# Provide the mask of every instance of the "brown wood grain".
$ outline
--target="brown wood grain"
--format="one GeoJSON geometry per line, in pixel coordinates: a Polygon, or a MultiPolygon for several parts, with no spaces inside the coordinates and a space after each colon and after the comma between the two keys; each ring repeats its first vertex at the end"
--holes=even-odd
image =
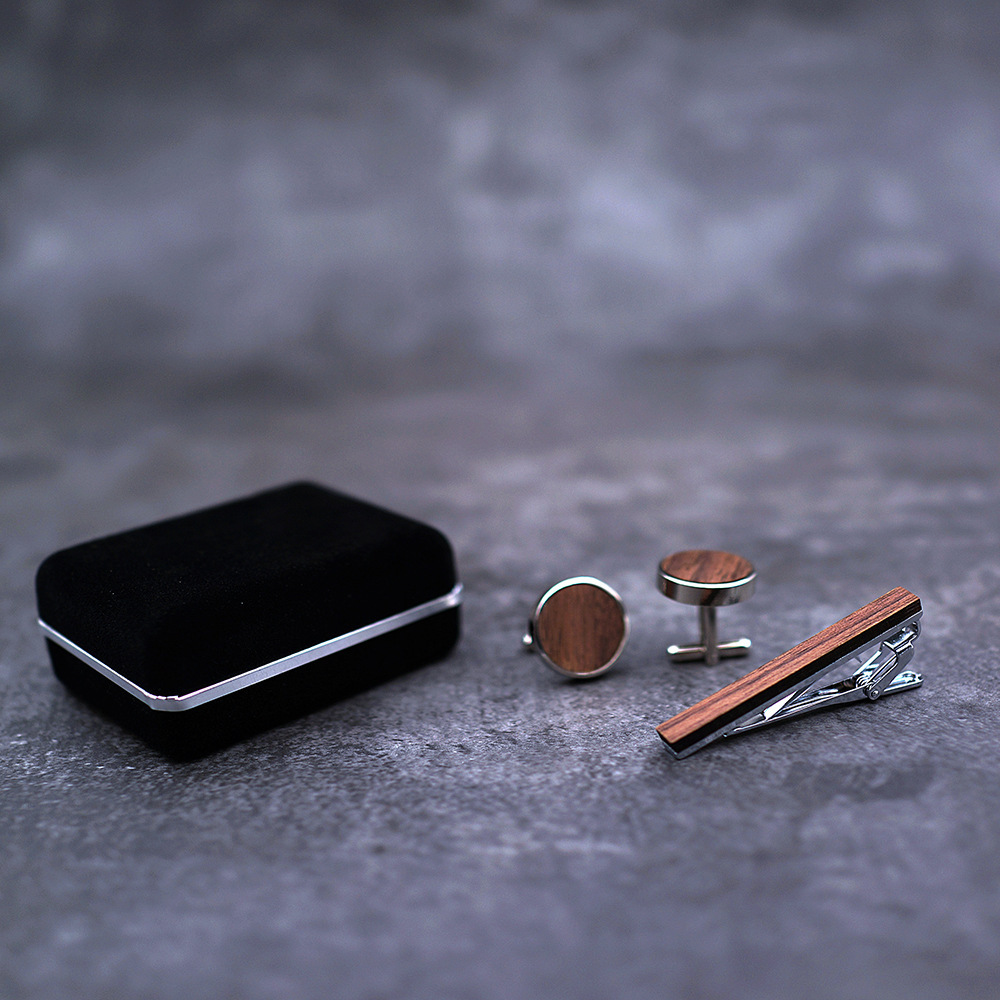
{"type": "Polygon", "coordinates": [[[754,566],[743,557],[729,552],[710,550],[686,550],[670,555],[660,562],[660,571],[682,581],[699,584],[717,584],[730,583],[746,578],[754,572],[754,566]]]}
{"type": "Polygon", "coordinates": [[[920,599],[904,588],[898,587],[856,611],[658,726],[657,731],[661,738],[676,751],[681,751],[753,710],[762,708],[824,666],[833,663],[853,649],[862,648],[866,642],[921,610],[920,599]]]}
{"type": "Polygon", "coordinates": [[[578,583],[558,591],[548,598],[538,615],[535,631],[537,641],[548,657],[562,669],[582,675],[598,670],[613,658],[625,636],[625,621],[620,607],[612,595],[592,584],[578,583]]]}

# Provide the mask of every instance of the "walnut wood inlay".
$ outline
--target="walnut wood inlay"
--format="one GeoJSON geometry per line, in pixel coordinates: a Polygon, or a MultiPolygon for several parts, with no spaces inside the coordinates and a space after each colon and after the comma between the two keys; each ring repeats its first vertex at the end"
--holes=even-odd
{"type": "Polygon", "coordinates": [[[709,550],[686,550],[670,555],[660,562],[660,571],[681,581],[698,584],[719,584],[732,583],[746,578],[754,572],[754,566],[743,557],[729,552],[709,550]]]}
{"type": "Polygon", "coordinates": [[[580,675],[591,673],[606,665],[617,653],[625,637],[625,621],[621,608],[613,596],[600,588],[586,583],[577,583],[559,590],[548,598],[539,612],[535,628],[536,640],[549,658],[562,669],[580,675]]]}
{"type": "Polygon", "coordinates": [[[752,711],[758,710],[823,668],[864,645],[880,634],[903,622],[921,610],[920,599],[904,588],[898,587],[680,713],[657,727],[658,735],[676,752],[682,751],[752,711]]]}

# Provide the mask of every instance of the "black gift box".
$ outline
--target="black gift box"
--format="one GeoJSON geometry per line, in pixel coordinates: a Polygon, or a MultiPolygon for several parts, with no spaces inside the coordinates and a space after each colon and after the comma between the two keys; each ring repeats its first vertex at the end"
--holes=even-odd
{"type": "Polygon", "coordinates": [[[416,521],[310,483],[295,483],[242,499],[65,549],[44,560],[35,579],[40,622],[57,676],[72,690],[164,751],[181,757],[200,754],[447,655],[458,639],[461,590],[450,545],[440,531],[416,521]]]}

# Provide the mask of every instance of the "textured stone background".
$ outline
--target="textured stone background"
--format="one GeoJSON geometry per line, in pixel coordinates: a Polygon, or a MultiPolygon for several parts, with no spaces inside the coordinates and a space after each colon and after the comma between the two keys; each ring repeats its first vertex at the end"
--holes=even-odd
{"type": "Polygon", "coordinates": [[[967,997],[991,995],[1000,976],[1000,756],[995,675],[1000,639],[1000,295],[1000,79],[996,56],[1000,22],[991,3],[358,3],[33,1],[0,12],[0,763],[0,992],[5,997],[749,997],[967,997]],[[41,558],[60,546],[305,475],[437,523],[453,539],[468,592],[464,639],[451,659],[197,763],[172,765],[76,702],[53,679],[33,619],[32,575],[41,558]],[[673,763],[652,732],[657,722],[898,583],[924,598],[923,689],[734,740],[673,763]],[[634,634],[619,670],[588,686],[565,685],[518,650],[530,603],[555,578],[593,572],[623,592],[634,634]],[[722,621],[756,640],[750,664],[669,668],[662,648],[694,631],[694,614],[655,593],[652,570],[665,552],[699,545],[735,548],[759,566],[759,592],[722,621]]]}

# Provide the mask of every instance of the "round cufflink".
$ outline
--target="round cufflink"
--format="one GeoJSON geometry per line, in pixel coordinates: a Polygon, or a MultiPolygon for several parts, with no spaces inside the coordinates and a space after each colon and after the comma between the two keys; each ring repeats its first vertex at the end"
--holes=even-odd
{"type": "Polygon", "coordinates": [[[716,615],[716,608],[743,602],[754,593],[757,572],[748,560],[733,553],[711,550],[685,550],[666,557],[658,564],[657,583],[659,590],[668,597],[681,603],[697,606],[699,610],[700,640],[697,644],[668,646],[667,654],[675,662],[702,660],[712,666],[722,658],[745,656],[752,646],[748,637],[719,643],[716,615]]]}
{"type": "Polygon", "coordinates": [[[577,679],[590,679],[604,674],[619,659],[628,638],[629,620],[621,597],[608,585],[592,577],[581,576],[564,580],[549,588],[538,600],[529,619],[528,631],[523,640],[525,648],[539,655],[544,663],[561,676],[577,679]]]}

